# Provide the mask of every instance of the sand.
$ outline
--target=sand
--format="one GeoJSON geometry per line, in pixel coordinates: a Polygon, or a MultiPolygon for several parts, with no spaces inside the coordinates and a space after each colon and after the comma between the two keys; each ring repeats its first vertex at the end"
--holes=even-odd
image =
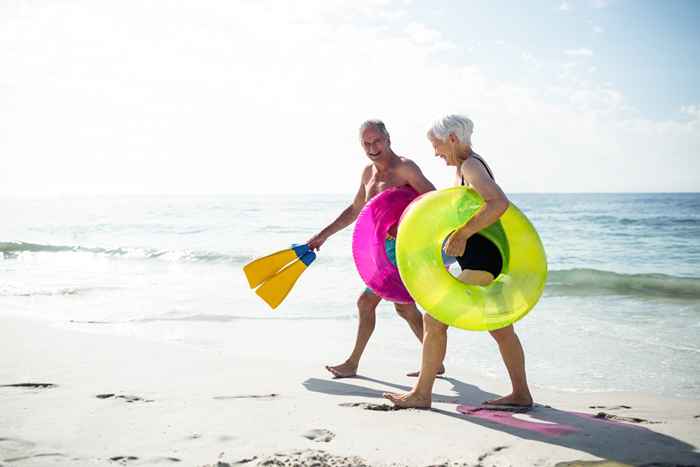
{"type": "Polygon", "coordinates": [[[378,353],[367,354],[357,378],[333,380],[323,367],[344,355],[354,332],[352,321],[337,329],[326,320],[301,322],[256,320],[228,323],[208,323],[174,327],[159,322],[148,329],[96,323],[66,323],[38,320],[0,311],[0,466],[102,465],[275,466],[543,466],[700,465],[700,401],[663,398],[641,393],[566,393],[533,387],[537,405],[527,414],[480,410],[481,401],[507,391],[507,381],[485,378],[467,368],[452,368],[436,383],[433,410],[393,410],[381,396],[384,391],[408,390],[414,380],[406,376],[408,361],[418,362],[418,353],[403,362],[387,361],[378,353]],[[337,331],[349,334],[346,339],[337,339],[337,331]],[[197,335],[210,337],[198,342],[197,335]]]}

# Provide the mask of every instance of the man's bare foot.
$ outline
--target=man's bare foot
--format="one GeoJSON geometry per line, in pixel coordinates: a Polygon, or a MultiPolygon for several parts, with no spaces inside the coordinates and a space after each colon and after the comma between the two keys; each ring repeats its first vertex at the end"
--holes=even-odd
{"type": "MultiPolygon", "coordinates": [[[[439,376],[444,374],[445,372],[445,368],[443,364],[441,364],[439,369],[437,373],[435,374],[439,376]]],[[[406,376],[413,377],[417,377],[420,375],[420,371],[414,371],[416,372],[411,372],[406,374],[406,376]]]]}
{"type": "Polygon", "coordinates": [[[529,393],[525,394],[510,394],[506,396],[500,398],[489,400],[482,403],[485,405],[497,405],[508,406],[529,407],[533,405],[533,400],[529,393]]]}
{"type": "Polygon", "coordinates": [[[344,363],[339,365],[333,366],[325,366],[326,369],[333,375],[335,379],[352,377],[356,376],[357,366],[349,362],[344,363]]]}
{"type": "Polygon", "coordinates": [[[418,394],[412,391],[412,392],[402,394],[396,393],[384,393],[383,397],[391,401],[396,407],[405,408],[431,408],[431,397],[430,395],[426,397],[418,394]]]}

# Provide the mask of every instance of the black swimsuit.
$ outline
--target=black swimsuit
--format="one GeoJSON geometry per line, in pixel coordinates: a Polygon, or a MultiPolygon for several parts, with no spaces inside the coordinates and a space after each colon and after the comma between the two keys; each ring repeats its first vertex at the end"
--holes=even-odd
{"type": "MultiPolygon", "coordinates": [[[[465,252],[462,256],[457,257],[457,261],[462,269],[489,271],[495,278],[500,274],[503,266],[503,260],[500,252],[494,243],[481,234],[477,233],[469,238],[466,243],[465,252]]],[[[477,160],[482,163],[490,176],[494,179],[493,175],[486,164],[481,158],[471,155],[477,160]]],[[[463,175],[461,178],[461,185],[465,186],[463,175]]]]}

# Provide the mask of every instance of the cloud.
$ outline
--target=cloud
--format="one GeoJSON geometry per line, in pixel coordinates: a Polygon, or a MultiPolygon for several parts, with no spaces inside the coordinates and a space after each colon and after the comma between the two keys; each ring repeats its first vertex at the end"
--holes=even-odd
{"type": "Polygon", "coordinates": [[[561,11],[569,11],[571,8],[570,4],[566,1],[564,1],[560,4],[559,9],[561,11]]]}
{"type": "Polygon", "coordinates": [[[536,66],[539,64],[537,60],[533,55],[532,53],[528,52],[521,52],[520,58],[526,63],[531,66],[536,66]]]}
{"type": "Polygon", "coordinates": [[[79,0],[70,9],[45,0],[0,20],[0,40],[14,45],[0,52],[5,67],[0,84],[0,151],[13,169],[0,172],[1,193],[58,192],[214,193],[229,192],[355,192],[365,158],[357,141],[357,125],[367,118],[378,117],[387,121],[396,152],[414,158],[437,185],[450,184],[451,173],[433,157],[424,131],[435,118],[447,113],[466,113],[476,121],[475,145],[489,161],[506,191],[644,191],[699,188],[697,105],[684,106],[686,121],[657,121],[640,117],[616,88],[583,78],[574,62],[559,75],[555,86],[515,84],[508,75],[490,76],[457,49],[444,50],[455,39],[428,26],[395,3],[380,1],[306,1],[301,8],[281,2],[217,1],[182,5],[164,1],[119,3],[79,0]],[[658,169],[652,146],[663,142],[668,163],[658,169]]]}
{"type": "Polygon", "coordinates": [[[565,54],[569,56],[580,57],[589,57],[593,56],[593,51],[589,49],[585,48],[580,48],[578,49],[573,49],[567,50],[566,49],[565,54]]]}
{"type": "Polygon", "coordinates": [[[456,48],[455,44],[445,40],[441,32],[428,27],[423,24],[415,22],[409,22],[405,28],[405,32],[416,44],[423,45],[430,45],[432,49],[436,51],[441,50],[448,50],[456,48]]]}
{"type": "Polygon", "coordinates": [[[681,111],[683,113],[687,115],[696,120],[700,120],[700,105],[685,105],[687,106],[682,106],[681,111]]]}

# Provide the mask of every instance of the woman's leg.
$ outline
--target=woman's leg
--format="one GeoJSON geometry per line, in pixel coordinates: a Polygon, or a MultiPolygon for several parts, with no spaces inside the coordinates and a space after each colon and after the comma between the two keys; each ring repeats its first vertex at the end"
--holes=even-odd
{"type": "Polygon", "coordinates": [[[446,350],[447,336],[447,332],[448,326],[425,314],[424,317],[424,331],[422,361],[421,369],[418,380],[413,390],[406,394],[386,393],[383,396],[393,402],[396,406],[401,407],[430,408],[432,400],[432,389],[437,373],[441,369],[446,350]]]}

